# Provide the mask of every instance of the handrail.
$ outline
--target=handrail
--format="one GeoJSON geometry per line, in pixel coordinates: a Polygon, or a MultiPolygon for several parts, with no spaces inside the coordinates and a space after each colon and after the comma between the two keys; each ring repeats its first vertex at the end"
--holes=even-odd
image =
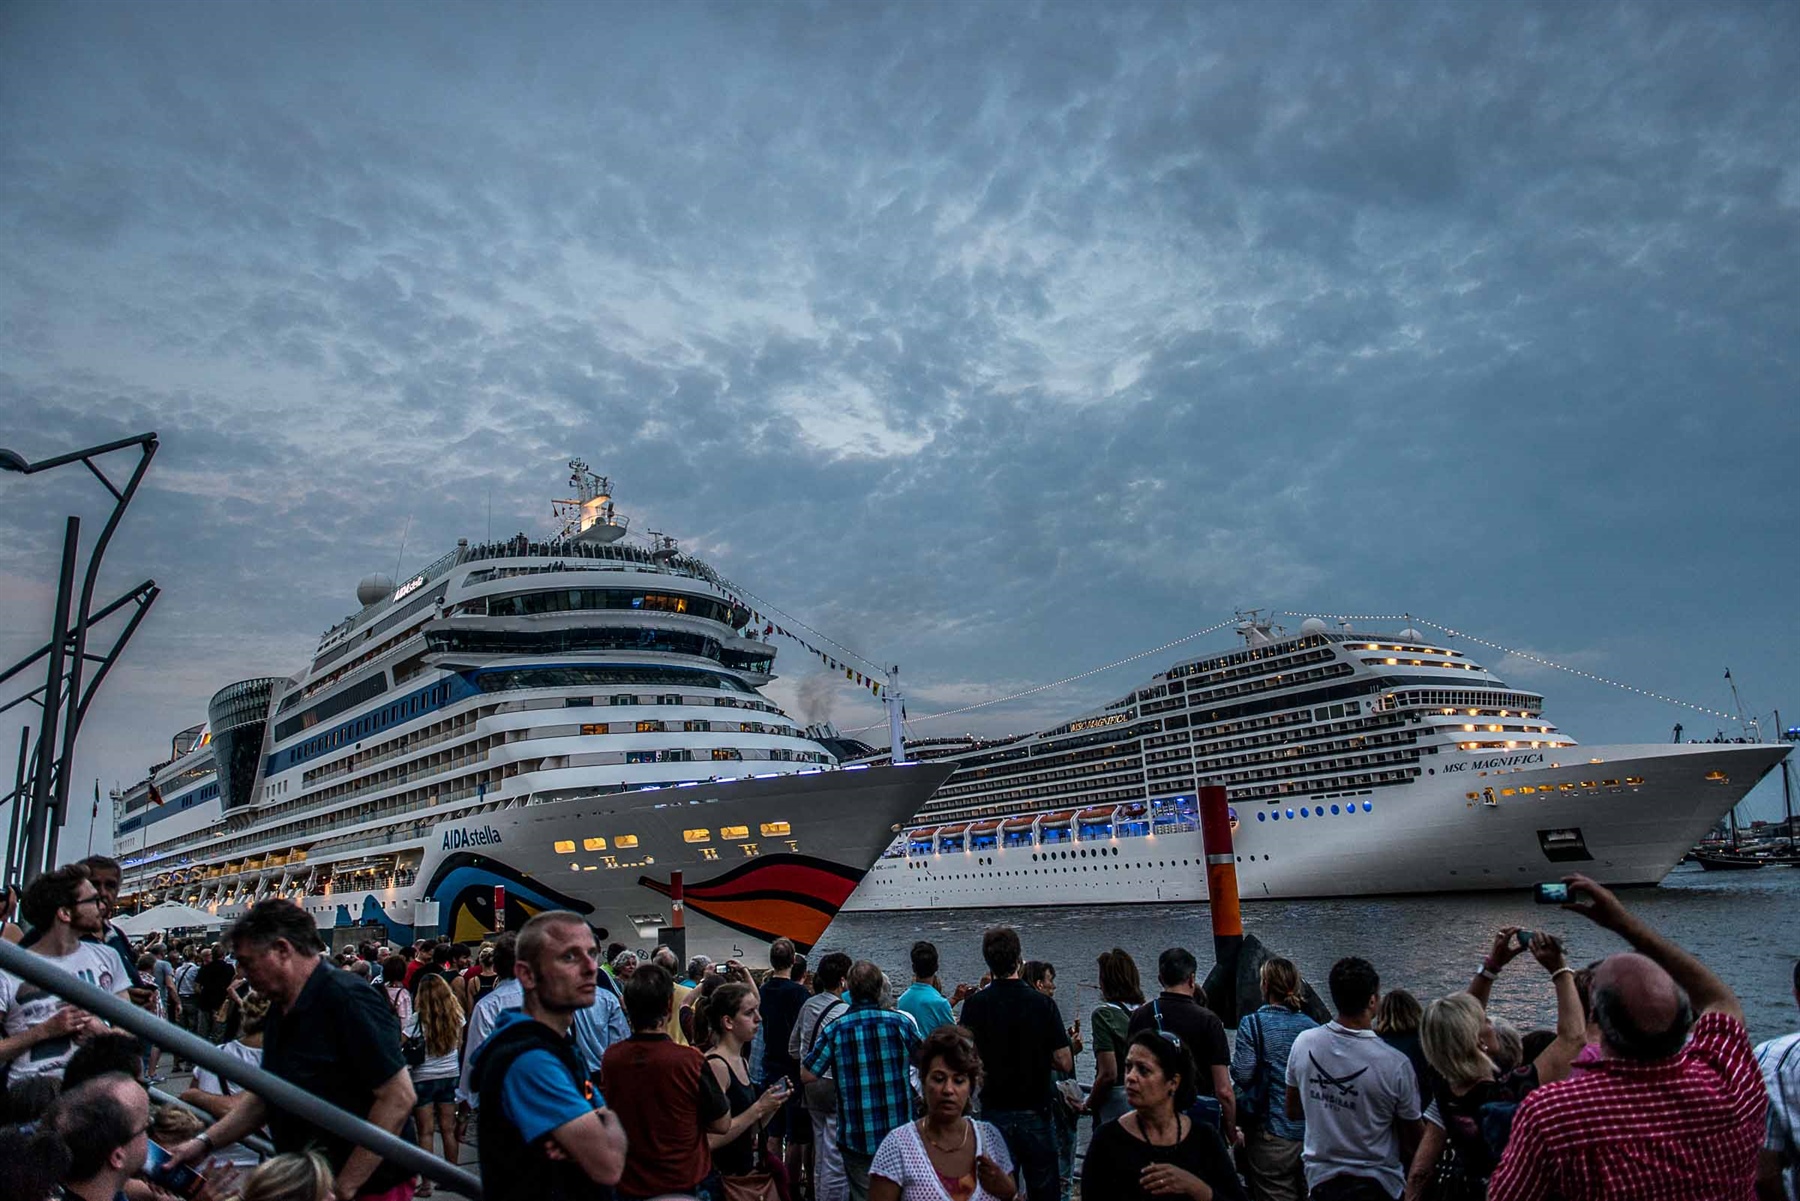
{"type": "Polygon", "coordinates": [[[480,1180],[473,1174],[311,1094],[256,1065],[244,1062],[189,1032],[61,970],[37,954],[0,939],[0,968],[68,1001],[126,1031],[153,1042],[231,1082],[239,1084],[265,1101],[333,1134],[375,1152],[385,1160],[449,1186],[476,1201],[481,1201],[480,1180]]]}

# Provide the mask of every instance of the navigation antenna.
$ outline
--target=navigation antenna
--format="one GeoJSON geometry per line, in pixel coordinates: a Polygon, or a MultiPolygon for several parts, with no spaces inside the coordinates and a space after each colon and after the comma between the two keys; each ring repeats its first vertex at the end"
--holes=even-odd
{"type": "Polygon", "coordinates": [[[1725,671],[1725,678],[1730,686],[1741,729],[1751,733],[1756,742],[1761,742],[1760,725],[1755,717],[1746,717],[1736,683],[1728,667],[1725,671]]]}
{"type": "Polygon", "coordinates": [[[652,558],[658,562],[666,564],[678,554],[677,540],[673,537],[657,531],[649,531],[652,558]]]}
{"type": "Polygon", "coordinates": [[[571,498],[552,501],[553,517],[562,523],[556,539],[605,544],[615,542],[627,532],[628,520],[616,514],[611,496],[612,488],[610,478],[595,474],[582,459],[569,460],[570,487],[576,494],[571,498]]]}

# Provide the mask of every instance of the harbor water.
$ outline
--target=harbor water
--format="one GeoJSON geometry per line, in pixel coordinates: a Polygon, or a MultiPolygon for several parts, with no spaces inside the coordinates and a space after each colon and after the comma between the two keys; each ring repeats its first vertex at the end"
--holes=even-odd
{"type": "MultiPolygon", "coordinates": [[[[1508,924],[1546,930],[1562,938],[1576,967],[1624,947],[1620,940],[1574,913],[1536,904],[1528,891],[1257,902],[1243,906],[1244,928],[1276,953],[1292,958],[1323,996],[1329,965],[1344,955],[1361,955],[1376,964],[1384,989],[1405,986],[1424,1001],[1465,987],[1497,929],[1508,924]]],[[[930,939],[940,950],[942,984],[977,983],[985,970],[979,953],[983,930],[996,923],[1019,929],[1027,957],[1052,961],[1058,970],[1056,999],[1067,1021],[1080,1020],[1085,1037],[1090,1013],[1098,999],[1096,955],[1117,945],[1135,958],[1150,996],[1159,951],[1178,944],[1195,951],[1203,977],[1213,961],[1208,911],[1204,903],[839,914],[819,945],[819,953],[837,949],[880,963],[900,987],[910,978],[908,952],[914,939],[930,939]]],[[[1759,1041],[1800,1027],[1792,986],[1793,964],[1800,954],[1800,869],[1777,867],[1745,872],[1708,873],[1691,864],[1678,867],[1660,887],[1623,890],[1626,904],[1721,975],[1743,1001],[1752,1038],[1759,1041]]],[[[1545,974],[1529,956],[1520,956],[1502,975],[1492,991],[1493,1011],[1525,1029],[1554,1025],[1554,998],[1545,974]]],[[[1092,1055],[1077,1058],[1083,1080],[1092,1075],[1092,1055]]]]}

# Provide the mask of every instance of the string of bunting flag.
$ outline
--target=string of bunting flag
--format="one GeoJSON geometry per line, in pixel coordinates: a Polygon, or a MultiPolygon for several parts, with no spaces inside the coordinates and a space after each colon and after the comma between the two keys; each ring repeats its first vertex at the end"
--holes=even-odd
{"type": "MultiPolygon", "coordinates": [[[[1085,679],[1169,650],[1190,641],[1216,632],[1236,623],[1240,618],[1233,617],[1164,644],[1080,673],[1003,696],[945,711],[908,718],[908,722],[920,722],[958,715],[1030,696],[1085,679]]],[[[878,723],[851,731],[857,733],[879,727],[878,723]]]]}
{"type": "Polygon", "coordinates": [[[887,689],[879,668],[860,655],[732,582],[725,579],[728,590],[742,595],[743,601],[732,595],[733,604],[744,604],[751,614],[753,626],[760,625],[765,639],[772,634],[794,642],[816,657],[830,670],[843,672],[846,680],[867,689],[877,698],[886,697],[887,689]],[[829,653],[776,621],[775,616],[807,633],[840,652],[844,658],[829,653]],[[857,670],[853,662],[869,668],[868,672],[857,670]],[[756,605],[764,606],[764,610],[759,610],[756,605]]]}
{"type": "Polygon", "coordinates": [[[1652,699],[1730,721],[1738,720],[1735,715],[1629,684],[1551,660],[1536,654],[1514,648],[1408,614],[1370,615],[1366,614],[1348,615],[1284,611],[1283,616],[1302,618],[1316,618],[1343,621],[1406,621],[1435,630],[1451,638],[1461,638],[1496,651],[1652,699]]]}

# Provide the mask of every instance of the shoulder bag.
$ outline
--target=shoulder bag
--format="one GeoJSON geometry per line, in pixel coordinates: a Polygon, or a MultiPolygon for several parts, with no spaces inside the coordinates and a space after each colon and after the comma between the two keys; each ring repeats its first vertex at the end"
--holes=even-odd
{"type": "MultiPolygon", "coordinates": [[[[765,1170],[736,1175],[721,1175],[724,1191],[724,1201],[780,1201],[781,1196],[772,1173],[765,1170]]],[[[762,1151],[762,1126],[759,1122],[743,1137],[749,1137],[760,1161],[764,1158],[762,1151]]],[[[704,1056],[707,1062],[718,1060],[726,1065],[729,1078],[733,1078],[729,1063],[724,1056],[715,1053],[704,1056]]]]}
{"type": "MultiPolygon", "coordinates": [[[[822,1114],[834,1114],[837,1109],[837,1091],[834,1079],[826,1077],[814,1081],[804,1082],[802,1087],[803,1103],[808,1110],[822,1114]]],[[[832,1002],[822,1009],[812,1029],[812,1036],[803,1043],[805,1050],[804,1058],[816,1044],[824,1023],[836,1009],[845,1006],[841,998],[834,998],[832,1002]]]]}

